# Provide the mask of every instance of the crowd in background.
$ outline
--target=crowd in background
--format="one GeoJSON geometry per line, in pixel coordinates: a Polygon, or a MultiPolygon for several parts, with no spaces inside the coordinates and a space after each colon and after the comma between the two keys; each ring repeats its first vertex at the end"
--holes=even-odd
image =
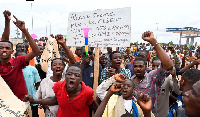
{"type": "Polygon", "coordinates": [[[146,43],[131,43],[129,47],[117,47],[114,52],[111,47],[107,47],[107,53],[99,52],[99,70],[98,87],[94,91],[94,68],[95,48],[88,47],[88,53],[86,56],[85,47],[76,47],[74,54],[66,42],[62,35],[49,35],[57,40],[60,57],[52,60],[47,71],[43,71],[41,64],[41,57],[47,44],[48,38],[44,37],[33,40],[25,26],[24,22],[19,20],[14,16],[15,19],[14,24],[25,34],[26,38],[22,43],[18,43],[14,53],[12,44],[9,40],[10,21],[11,13],[8,11],[4,11],[5,21],[5,27],[0,44],[0,74],[16,96],[23,101],[27,101],[31,102],[32,114],[33,117],[38,117],[38,108],[43,108],[46,117],[87,117],[92,116],[92,111],[95,111],[94,117],[107,116],[122,117],[167,117],[188,117],[198,117],[200,113],[200,71],[197,69],[200,62],[200,49],[197,45],[193,46],[184,45],[162,44],[157,42],[152,32],[148,31],[142,34],[142,38],[146,43]],[[36,60],[34,65],[30,65],[32,58],[36,60]],[[93,92],[97,92],[97,98],[93,99],[93,92]],[[32,49],[30,52],[30,46],[32,49]]]}

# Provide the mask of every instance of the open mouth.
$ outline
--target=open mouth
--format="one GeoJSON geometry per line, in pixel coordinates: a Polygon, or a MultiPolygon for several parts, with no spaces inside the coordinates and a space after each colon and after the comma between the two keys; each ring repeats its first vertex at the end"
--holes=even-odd
{"type": "Polygon", "coordinates": [[[142,72],[138,71],[137,70],[136,75],[141,75],[141,73],[142,72]]]}
{"type": "Polygon", "coordinates": [[[69,87],[72,88],[73,88],[75,83],[72,81],[69,82],[69,87]]]}
{"type": "Polygon", "coordinates": [[[121,65],[121,62],[117,62],[116,65],[121,65]]]}
{"type": "Polygon", "coordinates": [[[127,94],[127,90],[123,90],[122,92],[124,96],[125,95],[127,94]]]}
{"type": "Polygon", "coordinates": [[[2,53],[3,56],[6,56],[8,54],[6,53],[2,53]]]}
{"type": "Polygon", "coordinates": [[[60,73],[62,71],[59,69],[55,71],[57,72],[55,73],[60,73]]]}

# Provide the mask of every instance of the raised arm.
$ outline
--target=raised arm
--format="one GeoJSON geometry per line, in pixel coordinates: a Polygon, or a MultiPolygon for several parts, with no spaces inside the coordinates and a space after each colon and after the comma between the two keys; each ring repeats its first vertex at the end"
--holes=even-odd
{"type": "Polygon", "coordinates": [[[10,31],[10,27],[11,13],[7,10],[6,9],[3,13],[5,18],[5,26],[4,31],[2,35],[2,40],[9,40],[10,31]]]}
{"type": "Polygon", "coordinates": [[[58,105],[58,104],[56,96],[52,97],[53,98],[43,99],[32,99],[34,98],[30,95],[26,95],[24,99],[25,103],[26,101],[30,101],[31,104],[35,104],[48,105],[58,105]]]}
{"type": "Polygon", "coordinates": [[[23,21],[18,20],[13,14],[13,17],[17,20],[12,22],[24,33],[26,37],[29,42],[31,49],[32,47],[32,52],[28,53],[25,57],[25,61],[28,62],[36,56],[40,51],[38,47],[33,39],[26,28],[25,27],[25,22],[23,21]]]}
{"type": "Polygon", "coordinates": [[[196,65],[200,64],[200,59],[196,60],[193,60],[195,61],[191,63],[186,66],[180,70],[180,72],[184,72],[188,69],[189,69],[195,65],[196,65]]]}
{"type": "Polygon", "coordinates": [[[57,41],[63,48],[67,55],[69,59],[69,66],[73,64],[75,64],[76,61],[74,55],[73,54],[66,44],[65,40],[62,35],[59,35],[55,36],[55,38],[57,41]]]}
{"type": "Polygon", "coordinates": [[[171,70],[173,66],[172,62],[169,57],[166,53],[158,43],[156,39],[154,37],[153,32],[147,31],[148,32],[144,32],[142,35],[142,39],[145,41],[149,41],[147,42],[151,43],[152,47],[153,45],[155,49],[160,60],[162,64],[163,69],[167,70],[171,70]]]}
{"type": "Polygon", "coordinates": [[[122,87],[123,87],[122,83],[118,83],[120,84],[113,84],[111,87],[103,100],[96,111],[94,117],[102,117],[103,114],[106,106],[111,96],[115,93],[119,91],[121,91],[122,87]]]}

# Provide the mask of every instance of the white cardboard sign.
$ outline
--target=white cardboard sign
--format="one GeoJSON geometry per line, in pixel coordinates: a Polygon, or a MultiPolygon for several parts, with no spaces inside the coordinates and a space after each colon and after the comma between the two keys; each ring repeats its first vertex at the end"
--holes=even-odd
{"type": "Polygon", "coordinates": [[[67,42],[66,42],[68,46],[84,46],[85,44],[84,31],[83,33],[82,28],[90,28],[88,35],[88,45],[91,47],[119,47],[130,46],[131,32],[131,8],[117,8],[119,9],[101,10],[82,12],[70,13],[69,16],[68,26],[67,37],[67,42]]]}

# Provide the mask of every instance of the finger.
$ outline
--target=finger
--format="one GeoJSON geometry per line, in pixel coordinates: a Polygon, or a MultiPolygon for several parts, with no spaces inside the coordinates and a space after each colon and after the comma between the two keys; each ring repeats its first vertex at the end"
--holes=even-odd
{"type": "Polygon", "coordinates": [[[17,20],[18,20],[14,14],[13,17],[17,20]]]}
{"type": "Polygon", "coordinates": [[[8,9],[7,13],[9,17],[11,14],[11,13],[8,9]]]}
{"type": "Polygon", "coordinates": [[[143,96],[143,101],[146,102],[147,102],[147,95],[145,93],[143,96]]]}
{"type": "Polygon", "coordinates": [[[142,100],[144,94],[142,92],[138,92],[139,96],[138,99],[141,100],[142,100]]]}
{"type": "Polygon", "coordinates": [[[120,83],[116,84],[114,84],[114,85],[116,89],[120,89],[122,84],[120,83]]]}
{"type": "Polygon", "coordinates": [[[16,25],[16,21],[14,21],[12,20],[15,25],[16,25]]]}
{"type": "Polygon", "coordinates": [[[20,21],[21,25],[24,24],[26,23],[24,21],[20,21]]]}

